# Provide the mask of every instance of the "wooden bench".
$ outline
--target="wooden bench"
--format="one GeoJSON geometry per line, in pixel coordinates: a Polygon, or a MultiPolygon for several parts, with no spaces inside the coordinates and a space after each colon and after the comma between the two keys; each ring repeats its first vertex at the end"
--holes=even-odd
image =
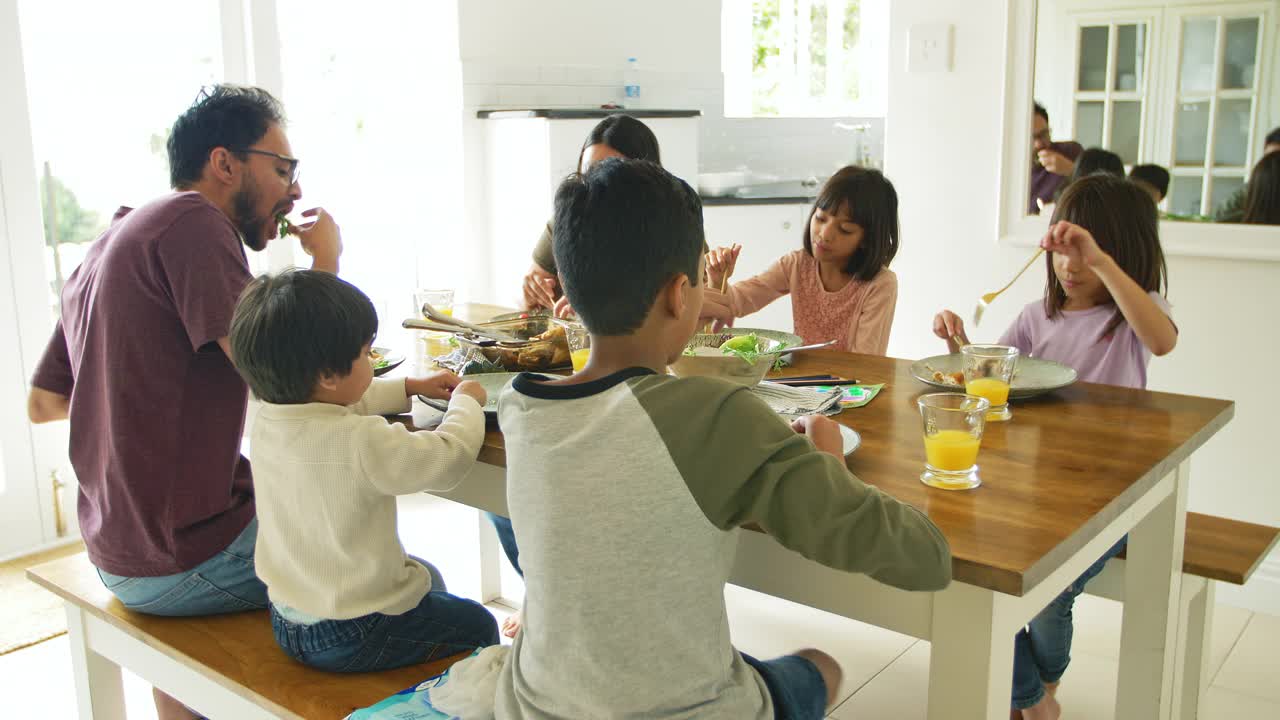
{"type": "MultiPolygon", "coordinates": [[[[1197,513],[1187,512],[1186,517],[1181,589],[1180,594],[1181,608],[1176,657],[1182,658],[1181,666],[1175,668],[1174,693],[1180,697],[1181,719],[1198,718],[1209,680],[1209,653],[1215,592],[1213,580],[1243,585],[1280,540],[1280,529],[1197,513]]],[[[1104,570],[1085,587],[1087,593],[1119,601],[1124,601],[1124,553],[1109,561],[1104,570]]]]}
{"type": "Polygon", "coordinates": [[[361,674],[333,674],[309,668],[287,657],[275,642],[267,611],[188,618],[169,618],[144,615],[125,609],[104,586],[84,553],[28,569],[27,577],[65,600],[79,716],[83,720],[123,720],[125,716],[120,670],[122,666],[212,720],[274,718],[339,720],[356,709],[368,706],[441,672],[466,654],[391,671],[361,674]]]}

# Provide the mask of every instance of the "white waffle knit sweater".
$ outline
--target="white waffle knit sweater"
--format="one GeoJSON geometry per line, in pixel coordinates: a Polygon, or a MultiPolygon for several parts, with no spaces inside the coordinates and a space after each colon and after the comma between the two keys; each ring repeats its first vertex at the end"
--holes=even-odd
{"type": "Polygon", "coordinates": [[[406,412],[411,408],[403,379],[375,379],[360,402],[350,407],[321,403],[290,405],[263,404],[252,429],[250,450],[259,522],[255,561],[259,577],[267,584],[271,601],[317,618],[348,619],[373,613],[400,614],[416,606],[430,589],[432,580],[424,567],[408,558],[398,538],[395,496],[427,490],[446,490],[455,487],[474,466],[485,435],[483,409],[471,396],[454,395],[440,427],[434,431],[413,432],[380,416],[406,412]]]}

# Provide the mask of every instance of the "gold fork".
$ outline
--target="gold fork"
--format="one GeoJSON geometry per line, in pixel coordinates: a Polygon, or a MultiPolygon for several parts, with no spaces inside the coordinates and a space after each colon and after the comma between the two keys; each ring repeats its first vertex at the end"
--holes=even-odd
{"type": "Polygon", "coordinates": [[[978,325],[987,307],[1002,293],[1014,284],[1017,280],[1041,255],[1045,250],[1039,247],[1036,252],[1005,286],[994,292],[987,293],[981,296],[974,312],[973,321],[974,326],[978,325]]]}

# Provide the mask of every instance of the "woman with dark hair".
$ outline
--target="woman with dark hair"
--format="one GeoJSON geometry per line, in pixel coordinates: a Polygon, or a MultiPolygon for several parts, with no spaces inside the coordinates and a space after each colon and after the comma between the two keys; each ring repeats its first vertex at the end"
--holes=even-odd
{"type": "Polygon", "coordinates": [[[1248,183],[1248,193],[1244,214],[1241,222],[1251,224],[1280,225],[1280,152],[1273,152],[1264,156],[1255,166],[1251,173],[1248,183]]]}
{"type": "MultiPolygon", "coordinates": [[[[605,118],[593,128],[583,143],[578,162],[578,171],[583,172],[599,161],[612,157],[646,160],[661,164],[659,145],[653,132],[643,122],[625,114],[614,114],[605,118]]],[[[561,294],[552,247],[552,225],[549,220],[533,251],[533,264],[522,282],[525,309],[552,308],[561,294]]]]}

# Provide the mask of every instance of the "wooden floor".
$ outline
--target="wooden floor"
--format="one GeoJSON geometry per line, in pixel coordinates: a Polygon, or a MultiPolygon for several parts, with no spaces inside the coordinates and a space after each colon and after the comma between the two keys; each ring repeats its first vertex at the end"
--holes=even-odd
{"type": "MultiPolygon", "coordinates": [[[[727,597],[735,645],[758,657],[768,657],[810,645],[827,650],[839,660],[847,673],[841,703],[830,715],[839,719],[887,717],[903,720],[925,717],[929,643],[733,587],[727,597]]],[[[1215,612],[1213,644],[1210,657],[1211,685],[1207,698],[1207,719],[1280,717],[1280,684],[1276,683],[1274,647],[1280,646],[1280,619],[1219,604],[1215,612]]],[[[1078,600],[1074,660],[1061,690],[1065,719],[1110,720],[1113,716],[1121,605],[1085,594],[1078,600]]],[[[62,637],[0,657],[0,697],[6,698],[2,717],[39,717],[57,720],[75,717],[67,639],[62,637]]],[[[442,546],[432,537],[464,537],[462,531],[475,526],[475,512],[424,496],[404,502],[401,526],[409,550],[436,560],[429,549],[442,546]]],[[[149,720],[155,717],[148,686],[125,672],[129,720],[149,720]]],[[[438,563],[452,590],[463,594],[476,579],[468,575],[468,568],[442,557],[438,563]]],[[[512,574],[504,577],[504,592],[517,598],[520,592],[512,574]]],[[[489,608],[501,617],[509,610],[493,603],[489,608]]]]}

